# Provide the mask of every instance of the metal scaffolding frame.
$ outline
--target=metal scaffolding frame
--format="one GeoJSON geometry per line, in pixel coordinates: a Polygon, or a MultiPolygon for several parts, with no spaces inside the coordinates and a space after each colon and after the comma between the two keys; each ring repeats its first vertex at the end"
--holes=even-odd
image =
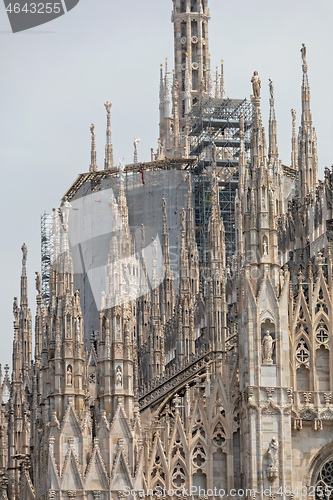
{"type": "Polygon", "coordinates": [[[196,238],[200,255],[200,263],[203,271],[207,265],[207,235],[208,223],[211,211],[211,194],[212,174],[213,170],[218,178],[221,215],[224,221],[225,231],[226,257],[231,257],[235,250],[235,236],[234,205],[239,173],[238,171],[240,147],[240,131],[239,122],[241,113],[243,113],[244,121],[244,140],[248,163],[250,166],[250,145],[252,121],[252,104],[249,100],[229,99],[218,99],[206,97],[196,103],[189,114],[190,138],[190,156],[197,159],[196,163],[191,166],[194,186],[196,238]]]}
{"type": "Polygon", "coordinates": [[[50,296],[50,280],[51,266],[53,251],[53,219],[52,215],[45,213],[41,216],[41,270],[42,292],[42,297],[48,304],[50,296]]]}

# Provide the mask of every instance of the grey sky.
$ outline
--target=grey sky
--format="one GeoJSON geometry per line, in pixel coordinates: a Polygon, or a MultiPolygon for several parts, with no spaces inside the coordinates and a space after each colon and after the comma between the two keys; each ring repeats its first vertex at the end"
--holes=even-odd
{"type": "MultiPolygon", "coordinates": [[[[133,137],[140,137],[139,160],[149,160],[151,147],[156,148],[158,128],[159,65],[168,56],[171,68],[173,64],[173,29],[171,21],[172,0],[80,0],[78,6],[65,16],[33,30],[12,35],[2,2],[0,6],[0,42],[1,64],[0,95],[0,156],[2,188],[0,215],[2,228],[0,270],[1,346],[0,363],[11,363],[12,327],[12,304],[14,295],[19,295],[22,242],[27,244],[30,307],[34,313],[34,271],[40,268],[40,215],[44,210],[50,212],[79,173],[89,171],[90,123],[95,123],[98,166],[103,168],[106,117],[103,104],[107,100],[112,102],[112,135],[116,163],[123,156],[127,163],[133,160],[133,137]]],[[[333,1],[329,0],[240,0],[236,1],[210,0],[210,48],[212,69],[224,59],[227,96],[237,98],[248,97],[251,92],[250,78],[254,70],[258,70],[262,81],[262,111],[265,125],[268,117],[268,77],[274,81],[280,157],[285,164],[290,164],[291,108],[295,108],[299,125],[301,70],[300,46],[306,43],[313,117],[317,132],[320,172],[322,179],[324,166],[332,164],[333,156],[330,145],[333,133],[332,92],[333,71],[332,42],[333,1]]]]}

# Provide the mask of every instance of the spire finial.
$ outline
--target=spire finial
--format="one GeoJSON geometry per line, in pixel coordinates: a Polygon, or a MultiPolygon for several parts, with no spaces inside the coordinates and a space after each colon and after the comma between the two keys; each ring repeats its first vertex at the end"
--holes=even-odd
{"type": "Polygon", "coordinates": [[[270,161],[273,157],[278,158],[277,135],[277,129],[275,112],[274,103],[274,89],[273,80],[269,79],[270,100],[269,101],[270,105],[269,126],[269,157],[270,161]]]}
{"type": "Polygon", "coordinates": [[[90,128],[91,136],[91,157],[90,172],[94,172],[97,171],[96,156],[95,136],[95,132],[94,131],[95,127],[93,123],[90,128]]]}
{"type": "Polygon", "coordinates": [[[135,138],[134,141],[134,163],[138,163],[138,146],[140,142],[140,138],[135,138]]]}
{"type": "Polygon", "coordinates": [[[107,120],[106,141],[105,154],[104,169],[106,170],[114,168],[113,147],[111,140],[111,110],[112,104],[107,101],[104,105],[106,109],[107,113],[107,120]]]}
{"type": "Polygon", "coordinates": [[[293,109],[291,109],[292,121],[292,141],[291,139],[292,145],[291,162],[291,166],[295,171],[298,167],[298,148],[297,144],[296,125],[296,111],[293,109]]]}

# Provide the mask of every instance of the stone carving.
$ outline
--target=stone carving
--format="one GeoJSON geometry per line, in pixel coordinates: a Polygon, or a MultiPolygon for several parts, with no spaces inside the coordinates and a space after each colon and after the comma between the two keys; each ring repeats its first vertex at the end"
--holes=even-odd
{"type": "Polygon", "coordinates": [[[36,286],[36,290],[40,296],[41,292],[41,280],[40,275],[38,271],[36,271],[35,274],[36,276],[35,281],[36,286]]]}
{"type": "Polygon", "coordinates": [[[123,378],[122,369],[120,365],[118,365],[116,369],[116,386],[122,386],[123,382],[123,378]]]}
{"type": "Polygon", "coordinates": [[[134,141],[134,163],[138,163],[138,147],[140,142],[140,138],[135,138],[134,141]]]}
{"type": "Polygon", "coordinates": [[[266,237],[264,237],[263,244],[263,254],[264,256],[268,256],[268,245],[266,237]]]}
{"type": "Polygon", "coordinates": [[[17,297],[14,297],[13,306],[13,314],[16,322],[17,320],[18,322],[19,316],[19,312],[18,301],[17,297]]]}
{"type": "Polygon", "coordinates": [[[279,445],[277,440],[274,436],[271,440],[267,453],[268,461],[268,467],[266,472],[268,480],[272,482],[278,477],[278,475],[277,462],[279,445]]]}
{"type": "Polygon", "coordinates": [[[255,98],[260,98],[261,81],[260,79],[257,71],[254,71],[253,77],[252,77],[251,81],[253,89],[253,94],[255,98]]]}
{"type": "Polygon", "coordinates": [[[262,344],[262,356],[263,364],[271,364],[274,362],[273,361],[274,339],[273,339],[268,330],[266,330],[266,333],[263,339],[262,344]]]}
{"type": "Polygon", "coordinates": [[[68,232],[68,227],[69,213],[72,206],[68,200],[68,198],[69,197],[65,196],[64,201],[61,208],[62,216],[63,227],[64,231],[68,232]]]}
{"type": "Polygon", "coordinates": [[[27,247],[24,242],[21,248],[23,256],[22,260],[22,264],[24,268],[26,266],[27,256],[27,247]]]}
{"type": "Polygon", "coordinates": [[[306,47],[304,43],[303,42],[302,47],[300,50],[303,63],[304,67],[305,66],[307,65],[306,58],[306,47]]]}
{"type": "Polygon", "coordinates": [[[110,115],[112,104],[107,101],[104,105],[106,109],[108,115],[110,115]]]}
{"type": "Polygon", "coordinates": [[[271,79],[269,79],[269,83],[270,97],[272,99],[274,99],[274,87],[273,83],[271,79]]]}
{"type": "Polygon", "coordinates": [[[72,375],[72,366],[70,365],[68,365],[67,370],[67,385],[72,385],[73,378],[72,375]]]}

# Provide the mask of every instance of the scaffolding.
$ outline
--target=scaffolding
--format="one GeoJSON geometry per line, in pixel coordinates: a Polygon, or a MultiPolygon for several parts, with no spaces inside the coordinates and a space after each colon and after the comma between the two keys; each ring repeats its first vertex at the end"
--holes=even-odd
{"type": "Polygon", "coordinates": [[[51,266],[53,251],[53,216],[44,212],[45,213],[41,217],[41,270],[42,292],[42,297],[48,304],[50,296],[50,280],[51,266]]]}
{"type": "Polygon", "coordinates": [[[201,100],[196,103],[189,114],[190,138],[190,157],[196,157],[197,161],[191,167],[192,176],[194,187],[196,236],[200,257],[200,264],[203,271],[207,266],[207,235],[208,223],[211,211],[211,196],[212,172],[215,172],[219,186],[219,196],[221,215],[224,221],[225,231],[226,257],[231,257],[235,250],[235,232],[234,209],[235,196],[238,185],[238,171],[240,147],[240,128],[239,123],[242,112],[244,119],[244,141],[248,164],[250,165],[250,144],[252,121],[252,106],[250,101],[235,99],[218,99],[209,97],[201,100]]]}

